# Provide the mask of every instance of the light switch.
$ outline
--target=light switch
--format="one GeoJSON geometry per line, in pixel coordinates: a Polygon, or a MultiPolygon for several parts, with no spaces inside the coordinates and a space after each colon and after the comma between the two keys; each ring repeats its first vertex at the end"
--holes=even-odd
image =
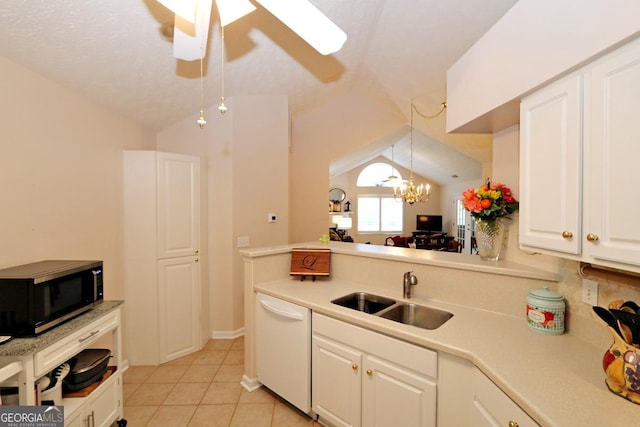
{"type": "Polygon", "coordinates": [[[250,246],[250,237],[248,236],[237,237],[237,247],[239,248],[246,247],[250,246]]]}

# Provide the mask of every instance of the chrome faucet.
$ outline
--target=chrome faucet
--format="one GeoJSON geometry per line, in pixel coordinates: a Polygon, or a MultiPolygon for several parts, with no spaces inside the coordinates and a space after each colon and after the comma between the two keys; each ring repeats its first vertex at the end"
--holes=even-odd
{"type": "Polygon", "coordinates": [[[413,286],[417,285],[418,281],[416,276],[412,274],[414,272],[410,271],[407,271],[409,272],[404,273],[403,280],[403,298],[407,298],[407,299],[411,298],[411,286],[413,286]]]}

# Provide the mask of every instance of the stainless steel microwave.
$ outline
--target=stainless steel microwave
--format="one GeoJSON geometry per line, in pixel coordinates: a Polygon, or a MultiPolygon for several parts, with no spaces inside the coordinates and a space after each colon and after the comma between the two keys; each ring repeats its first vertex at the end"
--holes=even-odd
{"type": "Polygon", "coordinates": [[[33,336],[49,329],[92,308],[98,303],[103,301],[103,270],[102,261],[85,261],[47,260],[0,270],[0,335],[7,335],[16,337],[33,336]]]}

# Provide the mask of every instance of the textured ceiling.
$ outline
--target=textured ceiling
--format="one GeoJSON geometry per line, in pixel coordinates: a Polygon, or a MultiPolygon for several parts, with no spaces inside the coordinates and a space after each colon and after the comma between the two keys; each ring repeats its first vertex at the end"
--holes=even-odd
{"type": "MultiPolygon", "coordinates": [[[[329,56],[320,55],[258,4],[255,12],[225,28],[225,95],[288,94],[292,118],[356,91],[365,93],[375,102],[385,106],[391,113],[408,115],[408,100],[413,97],[418,108],[426,112],[437,111],[445,97],[446,70],[518,0],[311,0],[315,5],[349,35],[343,50],[329,56]]],[[[172,22],[174,16],[155,0],[3,0],[0,4],[0,54],[127,116],[154,131],[194,114],[194,105],[199,102],[199,62],[176,61],[172,55],[172,45],[160,32],[161,25],[172,22]]],[[[454,150],[480,162],[491,161],[490,143],[487,137],[445,135],[444,114],[434,120],[424,121],[417,127],[418,139],[447,144],[441,151],[454,150]]],[[[221,47],[217,12],[214,7],[211,32],[205,64],[205,104],[214,105],[220,95],[221,47]]],[[[404,158],[401,145],[395,149],[398,163],[404,158]]],[[[416,172],[421,174],[421,163],[416,155],[416,172]]]]}

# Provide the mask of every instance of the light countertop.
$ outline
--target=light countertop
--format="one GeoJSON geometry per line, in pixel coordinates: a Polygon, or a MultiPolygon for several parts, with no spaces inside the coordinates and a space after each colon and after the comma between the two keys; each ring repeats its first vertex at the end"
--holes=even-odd
{"type": "Polygon", "coordinates": [[[437,330],[425,330],[409,325],[405,325],[330,303],[334,299],[353,292],[368,292],[402,301],[400,285],[397,293],[361,284],[338,280],[301,281],[293,277],[255,285],[254,290],[305,306],[317,312],[412,343],[469,360],[490,378],[533,418],[543,426],[581,426],[636,425],[640,417],[640,407],[610,392],[605,385],[605,374],[601,367],[601,361],[606,348],[599,348],[568,334],[553,336],[540,333],[529,328],[523,315],[519,317],[423,298],[412,298],[412,302],[446,310],[455,315],[437,330]]]}
{"type": "Polygon", "coordinates": [[[0,345],[0,357],[22,357],[31,355],[71,334],[92,322],[96,319],[118,308],[124,301],[104,301],[88,311],[34,337],[17,338],[0,345]]]}

